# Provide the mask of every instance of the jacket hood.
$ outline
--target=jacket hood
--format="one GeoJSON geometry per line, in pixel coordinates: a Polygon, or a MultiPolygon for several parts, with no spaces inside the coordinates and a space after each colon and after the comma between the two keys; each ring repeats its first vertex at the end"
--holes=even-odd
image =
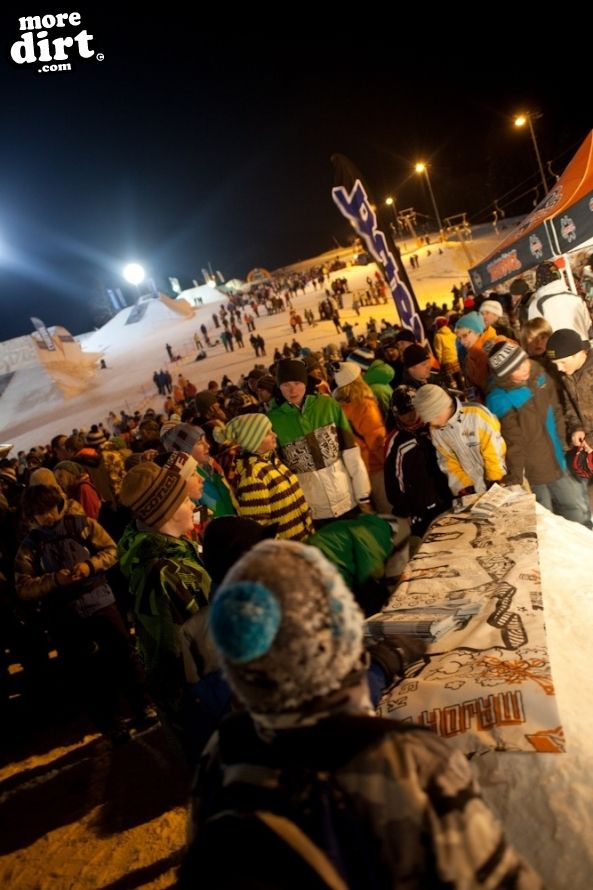
{"type": "Polygon", "coordinates": [[[393,368],[381,359],[376,359],[371,364],[369,368],[364,375],[364,381],[370,386],[374,384],[390,384],[396,374],[393,368]]]}
{"type": "Polygon", "coordinates": [[[135,522],[131,522],[126,528],[118,544],[118,555],[121,571],[128,580],[135,569],[140,565],[146,569],[150,564],[159,559],[173,559],[177,556],[188,555],[194,556],[197,562],[201,565],[196,545],[192,542],[184,538],[176,538],[148,530],[138,528],[135,522]]]}

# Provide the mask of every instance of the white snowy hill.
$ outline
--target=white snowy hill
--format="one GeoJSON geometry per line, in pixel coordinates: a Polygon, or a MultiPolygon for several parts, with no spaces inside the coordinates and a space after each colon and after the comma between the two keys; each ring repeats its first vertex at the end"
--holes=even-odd
{"type": "MultiPolygon", "coordinates": [[[[124,309],[98,330],[79,338],[84,352],[103,354],[108,368],[97,372],[81,393],[64,400],[41,367],[17,370],[0,399],[0,440],[15,444],[12,453],[45,443],[58,433],[70,434],[73,428],[88,427],[95,422],[104,421],[109,411],[153,408],[162,412],[163,399],[157,393],[152,380],[153,372],[167,366],[174,377],[181,372],[200,389],[206,387],[209,380],[220,380],[225,373],[235,381],[255,364],[255,354],[245,336],[245,348],[226,354],[221,343],[207,350],[208,359],[196,363],[193,335],[205,323],[213,343],[217,336],[211,316],[229,299],[216,290],[209,294],[215,301],[193,309],[186,300],[150,299],[124,309]],[[165,347],[167,342],[181,358],[179,362],[170,363],[165,347]]],[[[441,256],[435,244],[419,247],[410,242],[402,246],[404,261],[421,306],[430,301],[451,301],[451,286],[467,279],[468,257],[458,242],[448,241],[441,256]],[[411,271],[408,258],[411,253],[419,255],[420,269],[411,271]]],[[[257,330],[266,342],[267,360],[271,363],[275,347],[291,341],[293,336],[286,312],[269,316],[264,311],[256,321],[257,330]]],[[[367,318],[398,320],[393,302],[383,306],[363,307],[359,318],[351,307],[352,297],[347,294],[341,318],[357,326],[354,331],[365,332],[367,318]]],[[[328,343],[341,342],[332,322],[326,321],[297,333],[297,341],[316,350],[328,343]]],[[[489,225],[481,228],[468,246],[473,262],[487,254],[501,239],[489,225]]],[[[375,273],[375,264],[349,267],[331,274],[348,278],[350,289],[366,289],[366,277],[375,273]]],[[[300,315],[308,307],[315,309],[324,292],[311,284],[304,295],[300,294],[293,302],[300,315]]],[[[334,251],[291,266],[305,268],[325,262],[341,252],[334,251]]],[[[344,250],[342,254],[349,258],[352,251],[344,250]]]]}

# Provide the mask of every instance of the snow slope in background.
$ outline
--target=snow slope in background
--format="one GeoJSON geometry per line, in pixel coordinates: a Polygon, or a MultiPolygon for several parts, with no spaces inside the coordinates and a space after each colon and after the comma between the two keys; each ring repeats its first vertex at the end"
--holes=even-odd
{"type": "MultiPolygon", "coordinates": [[[[0,396],[0,439],[14,443],[14,452],[48,442],[54,435],[105,420],[109,411],[153,408],[158,412],[163,411],[163,400],[156,392],[152,380],[153,372],[167,366],[173,376],[181,372],[201,390],[212,379],[220,380],[226,372],[234,381],[252,368],[256,360],[243,326],[245,349],[226,354],[221,344],[207,349],[208,359],[194,363],[196,351],[192,335],[205,323],[213,342],[216,334],[211,315],[229,300],[221,295],[217,302],[197,307],[193,318],[182,318],[158,300],[150,300],[141,320],[134,324],[125,324],[135,307],[127,307],[100,329],[80,338],[84,351],[104,353],[107,370],[99,370],[87,392],[68,401],[56,401],[51,394],[51,386],[40,367],[37,378],[22,377],[18,370],[12,383],[13,393],[9,404],[0,396]],[[165,348],[167,341],[182,358],[180,363],[170,363],[165,348]]],[[[449,242],[440,256],[437,245],[424,246],[404,253],[404,261],[421,306],[430,301],[451,302],[451,286],[467,279],[468,259],[458,242],[449,242]],[[410,270],[408,254],[413,252],[420,257],[420,269],[410,270]]],[[[263,311],[257,320],[257,332],[266,340],[267,362],[271,363],[275,347],[291,341],[293,336],[286,312],[270,316],[263,311]]],[[[355,324],[355,334],[365,333],[368,318],[396,320],[396,313],[391,300],[387,305],[362,308],[359,317],[351,308],[352,296],[346,295],[341,320],[355,324]]],[[[332,322],[325,321],[296,335],[300,343],[313,349],[342,341],[332,322]]],[[[366,276],[375,274],[375,264],[338,270],[331,277],[347,277],[351,288],[366,289],[366,276]]],[[[469,248],[476,259],[488,252],[501,239],[487,226],[487,232],[469,244],[469,248]]],[[[310,284],[304,295],[300,294],[293,302],[301,316],[306,307],[315,309],[324,292],[310,284]]],[[[305,269],[327,260],[324,255],[290,266],[305,269]]]]}

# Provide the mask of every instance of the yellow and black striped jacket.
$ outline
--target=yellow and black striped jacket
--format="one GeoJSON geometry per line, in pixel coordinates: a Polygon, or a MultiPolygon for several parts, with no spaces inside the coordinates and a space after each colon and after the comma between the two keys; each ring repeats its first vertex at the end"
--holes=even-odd
{"type": "Polygon", "coordinates": [[[313,531],[312,516],[298,479],[273,452],[265,455],[249,454],[244,452],[236,460],[235,496],[239,506],[239,514],[250,518],[265,526],[278,523],[277,537],[304,542],[313,531]]]}

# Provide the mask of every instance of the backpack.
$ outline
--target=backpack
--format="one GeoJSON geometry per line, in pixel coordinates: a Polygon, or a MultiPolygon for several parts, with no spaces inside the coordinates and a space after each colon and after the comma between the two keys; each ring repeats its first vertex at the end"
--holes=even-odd
{"type": "Polygon", "coordinates": [[[82,543],[80,539],[88,524],[87,517],[78,515],[66,515],[52,528],[34,528],[29,534],[27,543],[34,549],[38,556],[41,569],[44,573],[56,572],[63,568],[73,568],[77,563],[87,561],[91,555],[88,548],[82,543]]]}
{"type": "MultiPolygon", "coordinates": [[[[89,521],[86,516],[67,514],[52,528],[35,528],[30,531],[24,543],[36,553],[40,568],[43,573],[56,572],[63,568],[71,569],[78,563],[88,561],[92,553],[82,541],[82,535],[89,525],[89,521]]],[[[60,612],[65,607],[84,618],[114,602],[113,594],[103,574],[93,572],[89,577],[77,583],[60,588],[52,594],[43,598],[43,604],[53,612],[60,612]]]]}
{"type": "Polygon", "coordinates": [[[273,890],[377,890],[391,885],[378,854],[378,843],[356,814],[352,800],[335,778],[335,771],[382,736],[399,731],[397,722],[373,717],[350,717],[336,724],[328,739],[319,741],[319,756],[312,765],[284,756],[279,766],[272,751],[267,765],[259,755],[268,747],[256,741],[256,757],[251,757],[252,741],[248,736],[249,728],[237,724],[245,721],[245,715],[234,715],[221,723],[220,746],[223,765],[223,786],[214,812],[202,822],[180,871],[179,890],[195,888],[273,890]],[[245,751],[245,761],[228,760],[224,732],[235,723],[236,749],[245,751]]]}

